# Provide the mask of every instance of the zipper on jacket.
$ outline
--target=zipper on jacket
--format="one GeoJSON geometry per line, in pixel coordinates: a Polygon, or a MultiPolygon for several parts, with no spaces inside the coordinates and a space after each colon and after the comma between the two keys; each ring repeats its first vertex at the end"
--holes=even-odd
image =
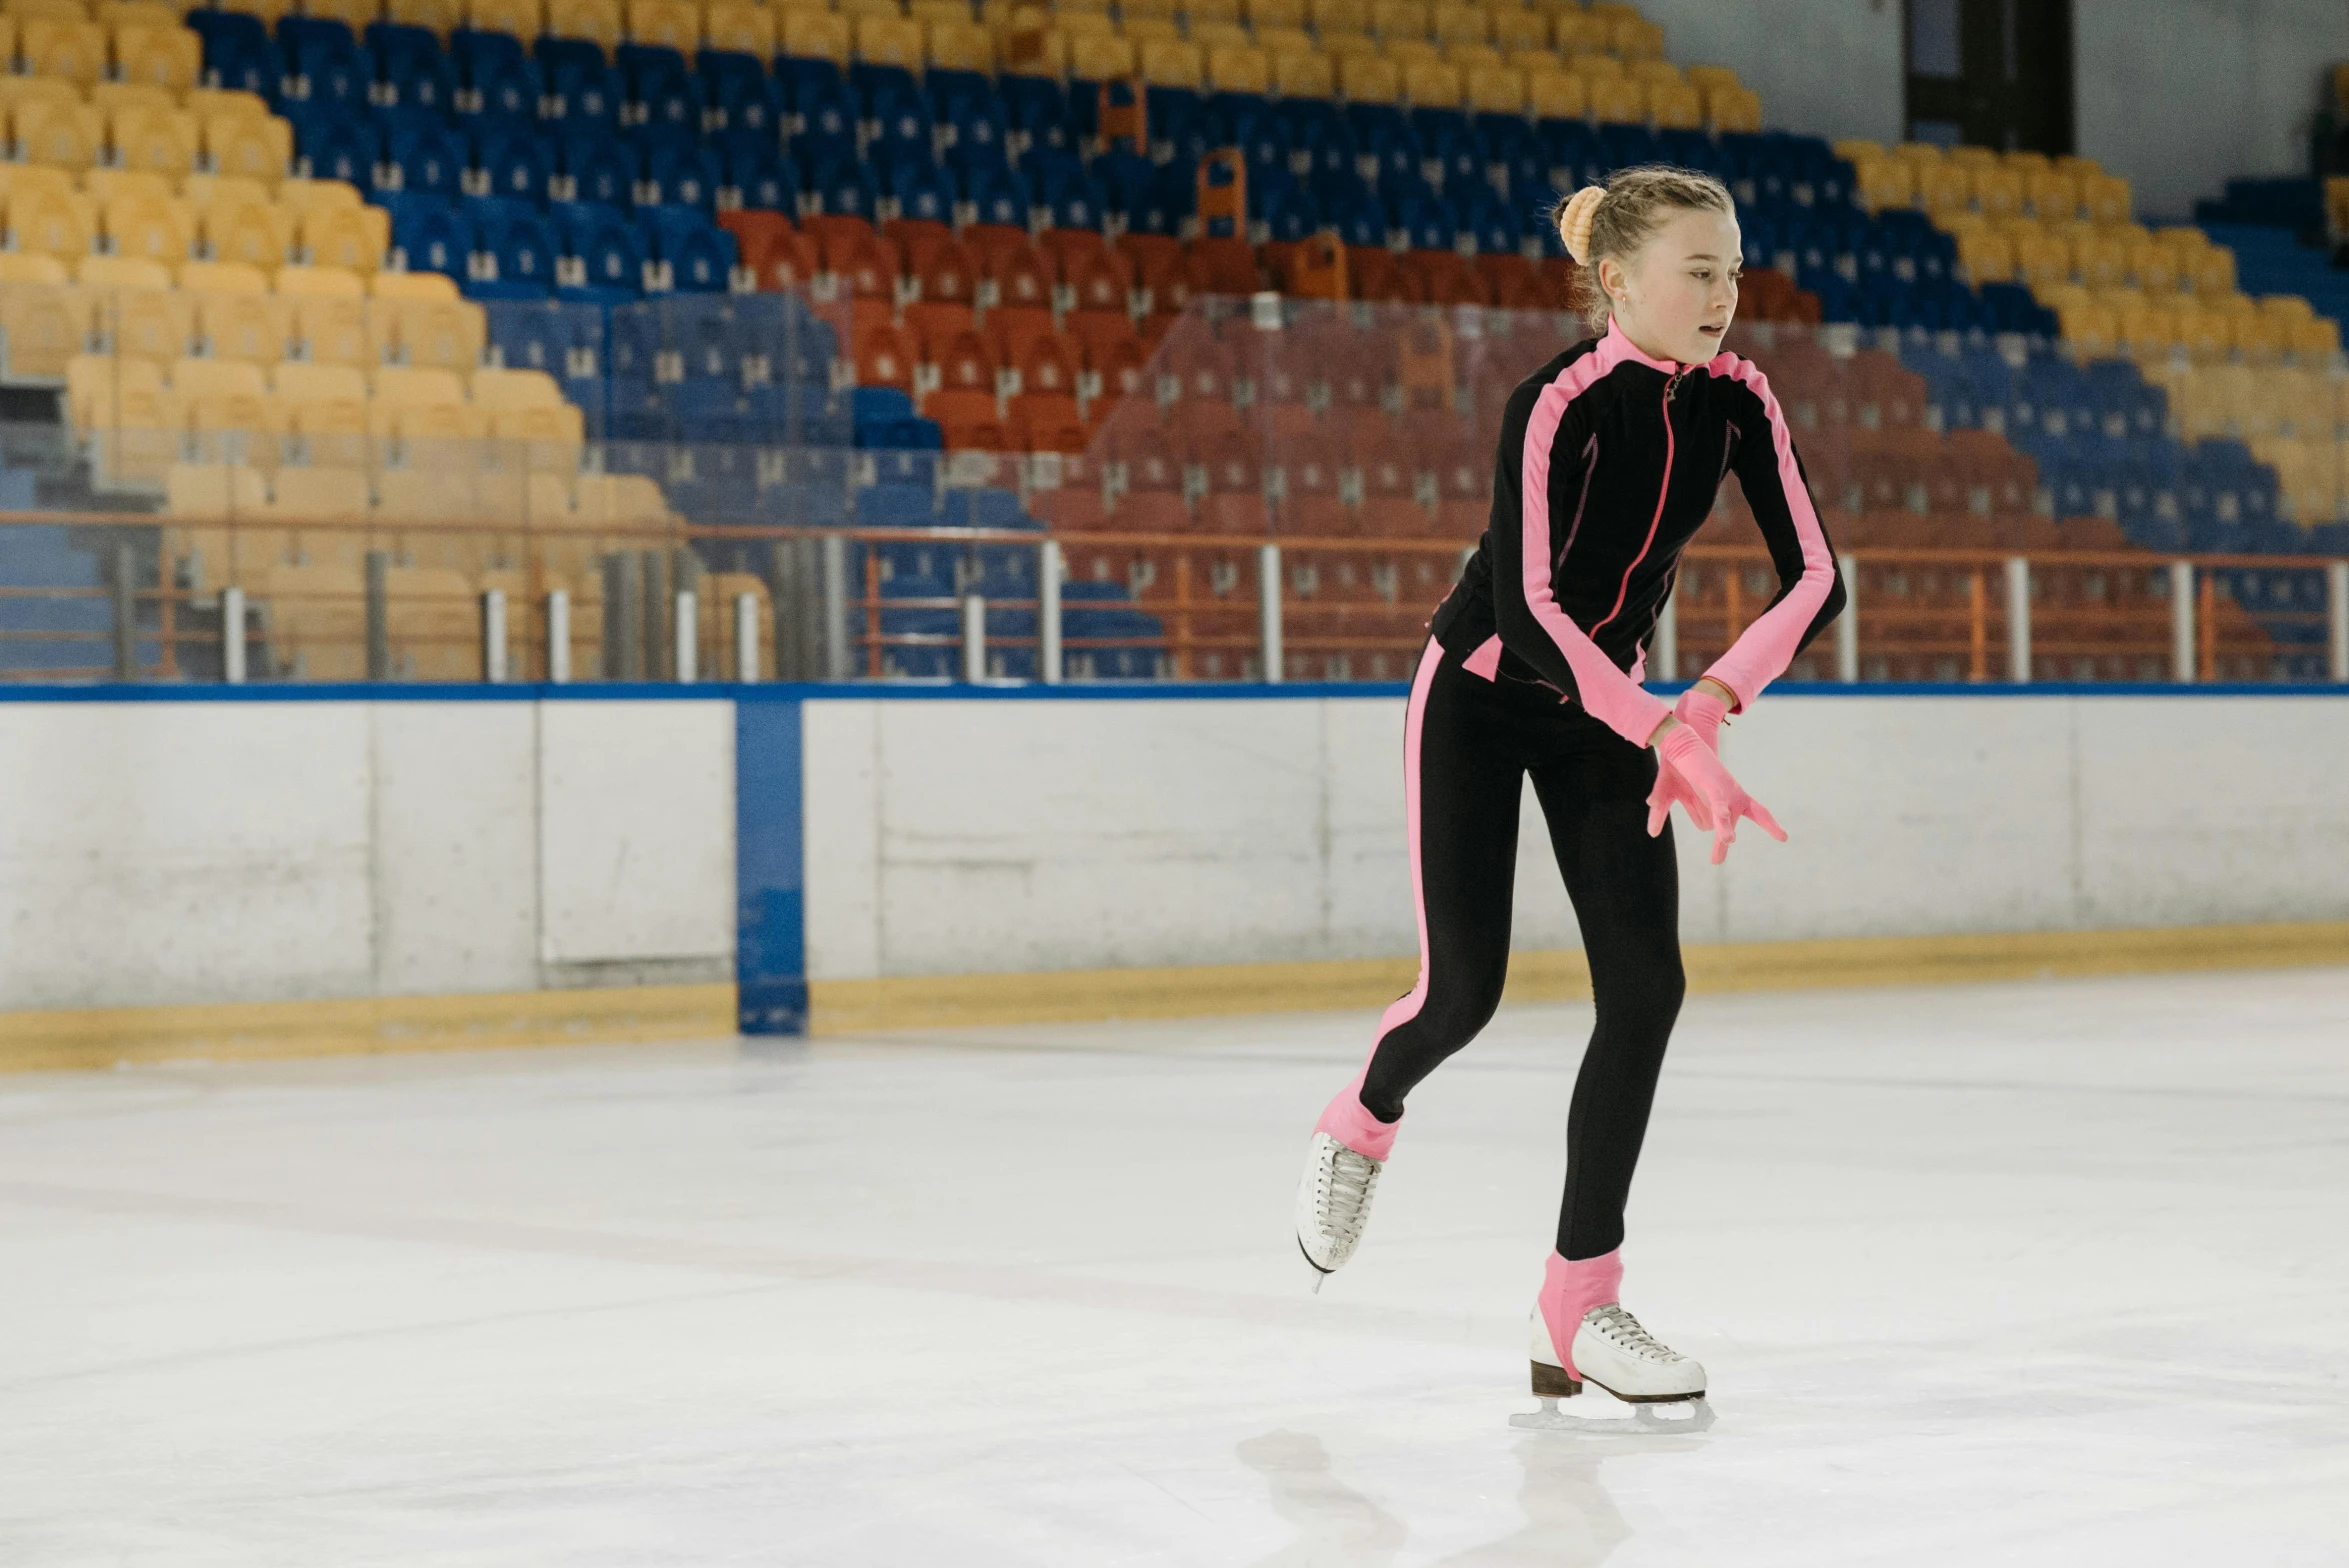
{"type": "Polygon", "coordinates": [[[1665,404],[1670,405],[1678,386],[1687,373],[1687,367],[1683,367],[1674,372],[1668,379],[1665,390],[1664,399],[1665,404]]]}

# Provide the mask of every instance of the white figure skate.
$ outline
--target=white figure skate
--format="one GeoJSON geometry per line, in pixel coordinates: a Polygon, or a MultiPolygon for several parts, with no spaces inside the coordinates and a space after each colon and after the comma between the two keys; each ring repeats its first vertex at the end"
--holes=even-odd
{"type": "Polygon", "coordinates": [[[1349,1261],[1360,1240],[1383,1164],[1346,1146],[1326,1131],[1315,1131],[1295,1201],[1296,1230],[1301,1251],[1315,1272],[1313,1289],[1317,1294],[1323,1279],[1349,1261]]]}
{"type": "Polygon", "coordinates": [[[1714,1416],[1705,1399],[1706,1377],[1701,1364],[1658,1343],[1621,1304],[1611,1302],[1590,1308],[1575,1329],[1570,1355],[1579,1379],[1563,1366],[1538,1306],[1532,1317],[1531,1362],[1532,1391],[1541,1402],[1539,1411],[1511,1415],[1510,1425],[1524,1429],[1597,1433],[1696,1433],[1710,1429],[1714,1416]],[[1585,1380],[1633,1407],[1627,1417],[1591,1418],[1560,1412],[1557,1401],[1579,1394],[1585,1380]]]}

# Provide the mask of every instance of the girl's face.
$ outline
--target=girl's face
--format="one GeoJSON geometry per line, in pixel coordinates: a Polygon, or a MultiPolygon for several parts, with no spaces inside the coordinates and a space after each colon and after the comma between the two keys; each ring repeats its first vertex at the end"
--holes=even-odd
{"type": "Polygon", "coordinates": [[[1615,319],[1632,342],[1652,357],[1703,363],[1718,354],[1737,307],[1741,249],[1740,228],[1732,215],[1713,209],[1680,209],[1661,225],[1625,267],[1613,257],[1601,259],[1598,279],[1610,297],[1615,319]]]}

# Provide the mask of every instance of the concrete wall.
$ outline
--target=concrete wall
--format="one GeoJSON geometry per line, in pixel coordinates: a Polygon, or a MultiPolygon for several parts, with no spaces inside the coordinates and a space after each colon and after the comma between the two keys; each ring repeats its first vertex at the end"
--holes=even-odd
{"type": "Polygon", "coordinates": [[[1678,64],[1730,64],[1760,96],[1766,126],[1836,139],[1854,136],[1895,142],[1903,133],[1902,0],[1748,0],[1734,5],[1715,0],[1642,0],[1641,13],[1665,27],[1667,56],[1678,64]]]}
{"type": "Polygon", "coordinates": [[[2185,218],[2196,198],[2219,196],[2228,177],[2305,174],[2308,128],[2331,63],[2349,58],[2349,8],[2333,0],[2074,0],[2077,132],[2080,151],[2133,180],[2140,214],[2185,218]]]}
{"type": "MultiPolygon", "coordinates": [[[[808,972],[812,979],[1361,957],[1414,952],[1416,939],[1402,829],[1400,702],[1392,697],[1239,701],[814,701],[805,710],[808,972]]],[[[1710,866],[1703,839],[1682,827],[1683,937],[1695,943],[2349,919],[2349,799],[2334,784],[2349,755],[2349,699],[2341,696],[1805,696],[1781,690],[1728,733],[1724,754],[1794,836],[1782,847],[1748,827],[1724,868],[1710,866]]],[[[1529,791],[1520,835],[1516,943],[1528,949],[1577,946],[1576,931],[1529,791]]]]}
{"type": "Polygon", "coordinates": [[[0,1010],[526,990],[549,986],[727,980],[732,964],[733,778],[731,706],[721,702],[0,702],[0,961],[0,1010]]]}

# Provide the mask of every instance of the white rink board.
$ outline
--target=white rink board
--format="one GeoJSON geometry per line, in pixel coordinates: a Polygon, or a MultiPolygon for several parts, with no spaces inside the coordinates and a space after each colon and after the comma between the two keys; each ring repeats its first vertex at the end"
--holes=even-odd
{"type": "Polygon", "coordinates": [[[721,701],[635,703],[475,701],[0,702],[0,930],[0,1011],[511,991],[547,985],[730,978],[733,943],[732,705],[721,701]]]}
{"type": "MultiPolygon", "coordinates": [[[[1223,701],[1101,698],[1046,701],[811,699],[805,715],[809,973],[812,979],[1349,958],[1413,953],[1417,942],[1404,843],[1399,699],[1307,696],[1223,701]]],[[[1684,939],[1700,943],[2349,919],[2349,793],[2330,783],[2349,765],[2349,698],[2334,696],[1824,696],[1779,689],[1725,731],[1725,756],[1794,837],[1782,847],[1748,824],[1724,868],[1709,865],[1709,842],[1680,823],[1684,939]]],[[[1529,789],[1520,836],[1515,945],[1531,950],[1577,946],[1579,938],[1529,789]]]]}

